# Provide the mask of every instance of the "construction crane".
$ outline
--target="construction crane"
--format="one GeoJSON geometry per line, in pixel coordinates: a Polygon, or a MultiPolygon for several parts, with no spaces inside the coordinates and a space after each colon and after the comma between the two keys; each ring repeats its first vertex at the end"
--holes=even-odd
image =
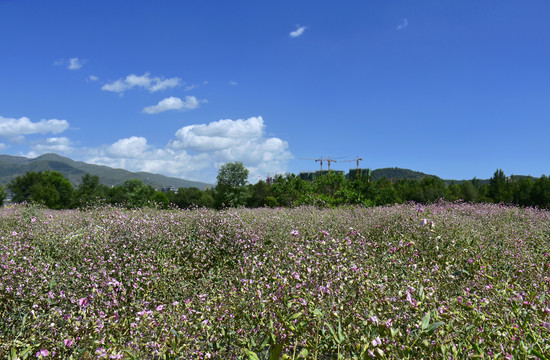
{"type": "Polygon", "coordinates": [[[309,158],[304,158],[300,157],[299,159],[309,160],[313,160],[316,162],[320,162],[320,167],[321,173],[323,170],[323,161],[327,162],[328,166],[328,170],[330,171],[330,166],[331,162],[336,162],[338,161],[334,158],[330,158],[330,156],[326,158],[320,157],[319,159],[309,158]]]}
{"type": "Polygon", "coordinates": [[[357,155],[356,159],[352,160],[343,160],[340,162],[347,162],[356,161],[357,165],[357,178],[359,178],[359,162],[363,160],[363,159],[358,156],[357,155]]]}

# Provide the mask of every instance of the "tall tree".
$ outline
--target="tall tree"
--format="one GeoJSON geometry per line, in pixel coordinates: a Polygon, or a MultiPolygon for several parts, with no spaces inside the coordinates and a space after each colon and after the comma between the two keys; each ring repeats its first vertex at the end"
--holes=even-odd
{"type": "Polygon", "coordinates": [[[509,184],[504,173],[501,169],[497,169],[493,176],[490,180],[488,192],[489,197],[496,203],[501,202],[511,202],[512,198],[511,197],[511,193],[509,184]]]}
{"type": "Polygon", "coordinates": [[[216,195],[216,203],[218,207],[227,206],[235,207],[246,205],[247,191],[246,186],[249,172],[244,166],[242,162],[225,163],[220,169],[217,176],[216,195]]]}
{"type": "Polygon", "coordinates": [[[102,199],[106,198],[108,191],[108,187],[104,185],[100,184],[99,176],[95,175],[91,175],[87,173],[82,178],[81,184],[77,188],[75,196],[76,200],[80,205],[85,206],[94,205],[100,203],[102,199]]]}

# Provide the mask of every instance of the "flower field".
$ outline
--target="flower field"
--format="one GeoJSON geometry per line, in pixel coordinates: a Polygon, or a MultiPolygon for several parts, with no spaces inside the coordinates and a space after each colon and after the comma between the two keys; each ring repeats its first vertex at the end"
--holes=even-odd
{"type": "Polygon", "coordinates": [[[0,209],[0,358],[15,359],[327,359],[435,359],[489,358],[512,359],[548,359],[550,346],[550,212],[499,205],[440,203],[423,207],[411,203],[389,207],[321,209],[306,207],[291,209],[166,210],[101,208],[84,211],[50,211],[26,205],[0,209]]]}

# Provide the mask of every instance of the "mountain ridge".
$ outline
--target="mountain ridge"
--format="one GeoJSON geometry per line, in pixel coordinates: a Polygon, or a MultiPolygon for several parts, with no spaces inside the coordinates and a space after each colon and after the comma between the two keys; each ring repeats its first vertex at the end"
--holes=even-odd
{"type": "Polygon", "coordinates": [[[207,183],[183,179],[145,172],[132,172],[122,169],[114,168],[102,165],[97,165],[75,160],[52,153],[48,153],[34,158],[29,158],[18,156],[4,155],[0,155],[0,184],[6,185],[12,180],[19,176],[31,171],[37,172],[44,171],[57,171],[63,174],[73,185],[77,185],[81,183],[81,178],[86,174],[95,175],[99,176],[101,183],[108,186],[117,186],[122,185],[127,179],[140,179],[145,183],[158,189],[171,186],[178,188],[183,187],[183,188],[194,187],[201,189],[205,189],[214,186],[207,183]]]}

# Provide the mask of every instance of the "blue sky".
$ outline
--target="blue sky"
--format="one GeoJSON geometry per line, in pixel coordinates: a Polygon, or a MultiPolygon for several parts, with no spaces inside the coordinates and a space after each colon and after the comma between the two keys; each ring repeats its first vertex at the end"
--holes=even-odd
{"type": "MultiPolygon", "coordinates": [[[[241,161],[249,168],[252,183],[269,174],[317,170],[320,163],[299,158],[362,158],[361,168],[402,167],[434,174],[446,179],[489,178],[498,167],[508,174],[550,175],[550,29],[548,1],[275,1],[118,1],[0,0],[0,153],[32,157],[51,151],[81,161],[214,183],[218,169],[224,162],[241,161]]],[[[355,162],[336,162],[330,167],[345,171],[355,167],[355,162]]]]}

